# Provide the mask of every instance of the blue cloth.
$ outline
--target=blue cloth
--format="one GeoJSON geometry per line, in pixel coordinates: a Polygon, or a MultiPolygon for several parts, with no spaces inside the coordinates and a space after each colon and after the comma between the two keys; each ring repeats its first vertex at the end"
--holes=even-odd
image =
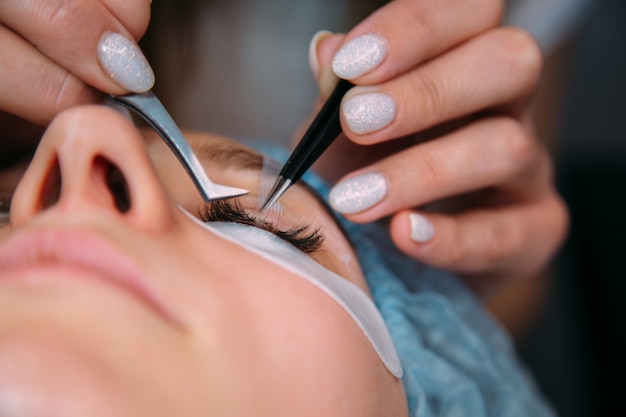
{"type": "MultiPolygon", "coordinates": [[[[458,416],[539,417],[556,415],[537,390],[531,378],[517,359],[514,348],[506,332],[488,313],[467,287],[452,274],[422,265],[398,251],[384,228],[377,224],[354,224],[339,216],[354,244],[374,299],[389,329],[404,370],[403,381],[411,417],[458,416]]],[[[328,198],[329,186],[313,173],[308,173],[302,178],[324,198],[328,198]]],[[[257,149],[279,160],[286,160],[287,154],[282,150],[256,144],[257,149]]]]}

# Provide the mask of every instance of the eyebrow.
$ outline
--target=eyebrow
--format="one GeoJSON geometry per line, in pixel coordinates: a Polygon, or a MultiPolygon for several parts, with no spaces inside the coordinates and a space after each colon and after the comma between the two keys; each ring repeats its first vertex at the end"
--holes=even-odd
{"type": "Polygon", "coordinates": [[[223,143],[217,143],[210,141],[202,141],[199,145],[196,151],[200,159],[208,162],[215,163],[225,168],[233,168],[241,170],[252,170],[261,171],[263,166],[264,155],[250,150],[244,147],[235,144],[223,143]]]}

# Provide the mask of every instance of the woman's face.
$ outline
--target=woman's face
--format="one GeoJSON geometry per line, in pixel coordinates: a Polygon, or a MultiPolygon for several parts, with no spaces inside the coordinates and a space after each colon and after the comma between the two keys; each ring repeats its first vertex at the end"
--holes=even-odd
{"type": "MultiPolygon", "coordinates": [[[[104,107],[81,107],[61,114],[47,130],[34,159],[14,193],[9,225],[0,226],[0,415],[67,416],[282,416],[358,416],[399,415],[406,413],[401,383],[385,369],[356,323],[326,293],[280,265],[259,256],[209,230],[178,208],[198,217],[222,221],[223,210],[206,210],[194,186],[167,147],[150,133],[146,139],[124,117],[104,107]]],[[[350,245],[324,207],[304,187],[294,186],[281,200],[282,214],[271,210],[264,221],[283,231],[310,223],[311,228],[295,237],[310,245],[309,233],[319,227],[326,240],[310,257],[365,290],[364,280],[350,245]]],[[[256,217],[261,159],[245,147],[216,136],[188,134],[211,180],[253,191],[240,201],[239,208],[256,217]]]]}

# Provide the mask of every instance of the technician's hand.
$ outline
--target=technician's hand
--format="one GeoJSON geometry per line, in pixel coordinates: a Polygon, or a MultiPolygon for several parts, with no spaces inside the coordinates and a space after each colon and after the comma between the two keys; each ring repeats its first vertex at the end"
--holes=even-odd
{"type": "Polygon", "coordinates": [[[74,105],[98,101],[101,97],[97,90],[110,93],[120,94],[132,91],[138,92],[150,89],[154,81],[154,75],[135,43],[145,33],[150,17],[150,0],[2,0],[0,11],[0,110],[40,125],[46,125],[58,112],[74,105]]]}
{"type": "Polygon", "coordinates": [[[396,0],[381,8],[346,35],[320,34],[311,45],[312,64],[324,96],[332,89],[334,73],[357,84],[343,99],[341,118],[346,138],[340,138],[320,160],[316,167],[334,186],[330,199],[333,206],[354,222],[369,222],[391,215],[390,232],[395,243],[405,253],[427,264],[459,272],[479,292],[487,292],[507,281],[527,277],[545,266],[563,240],[567,227],[567,212],[553,185],[551,162],[546,151],[535,139],[530,114],[530,97],[538,80],[542,61],[540,51],[532,38],[519,29],[498,27],[502,5],[500,0],[473,0],[460,2],[453,0],[396,0]]]}

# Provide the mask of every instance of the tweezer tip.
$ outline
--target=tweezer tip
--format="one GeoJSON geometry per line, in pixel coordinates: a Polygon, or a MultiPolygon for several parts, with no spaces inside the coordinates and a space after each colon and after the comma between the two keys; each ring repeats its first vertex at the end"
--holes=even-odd
{"type": "Polygon", "coordinates": [[[263,212],[277,201],[291,185],[292,181],[281,176],[279,176],[273,186],[265,201],[261,207],[260,211],[263,212]]]}
{"type": "Polygon", "coordinates": [[[229,187],[230,189],[223,193],[219,194],[212,193],[210,194],[204,189],[198,189],[204,201],[208,203],[222,200],[240,197],[249,194],[251,191],[243,189],[238,189],[233,187],[229,187]]]}

